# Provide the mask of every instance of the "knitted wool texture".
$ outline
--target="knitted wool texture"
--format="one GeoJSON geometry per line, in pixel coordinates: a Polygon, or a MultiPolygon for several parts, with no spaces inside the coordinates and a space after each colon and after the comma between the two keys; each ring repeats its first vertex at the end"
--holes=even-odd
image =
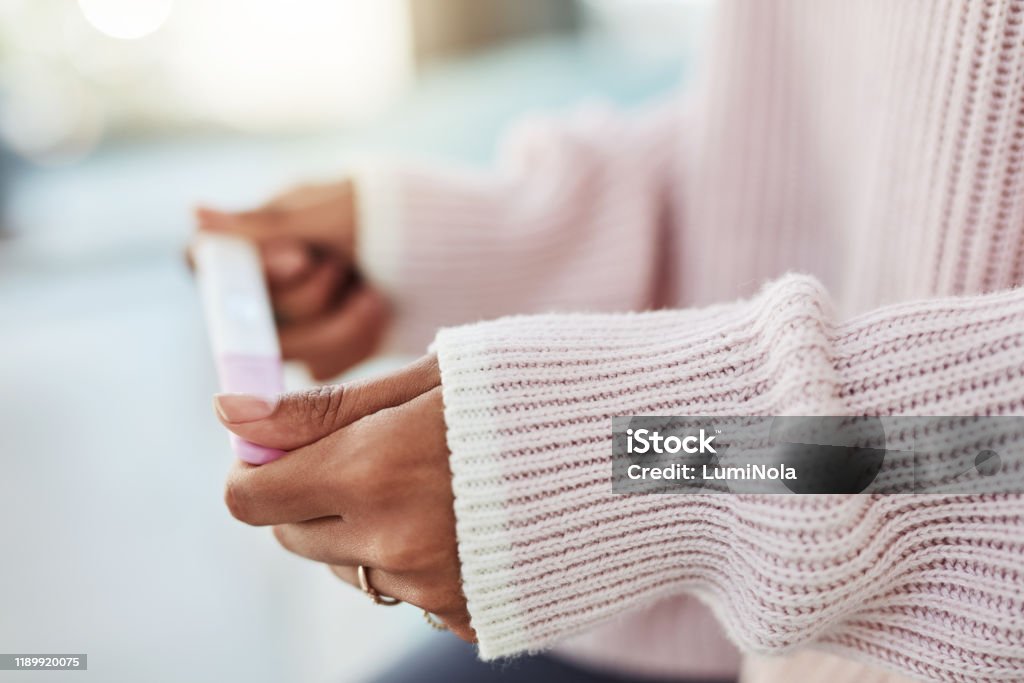
{"type": "MultiPolygon", "coordinates": [[[[434,343],[441,365],[464,589],[484,658],[542,649],[570,635],[607,625],[613,617],[689,593],[708,604],[733,641],[748,650],[773,653],[809,643],[931,681],[1007,681],[1024,679],[1024,499],[1020,496],[617,496],[610,493],[612,415],[991,415],[1024,413],[1024,289],[1024,115],[1024,1],[761,0],[721,3],[705,60],[685,98],[630,115],[594,108],[563,119],[528,121],[510,136],[496,169],[486,172],[395,166],[362,176],[360,252],[372,279],[392,295],[399,315],[393,340],[399,348],[421,349],[442,325],[434,343]]],[[[647,646],[623,633],[623,658],[647,646]]]]}

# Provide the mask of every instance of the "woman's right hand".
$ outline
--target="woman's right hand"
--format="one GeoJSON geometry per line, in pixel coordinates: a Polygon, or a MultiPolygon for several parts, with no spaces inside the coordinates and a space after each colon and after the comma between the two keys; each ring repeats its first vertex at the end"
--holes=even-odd
{"type": "Polygon", "coordinates": [[[298,187],[278,196],[260,208],[238,212],[226,212],[202,206],[195,211],[199,229],[203,231],[231,233],[247,237],[260,245],[284,357],[305,362],[316,380],[329,379],[368,357],[379,345],[389,320],[387,303],[381,295],[361,279],[355,261],[355,195],[352,181],[345,180],[333,183],[298,187]]]}

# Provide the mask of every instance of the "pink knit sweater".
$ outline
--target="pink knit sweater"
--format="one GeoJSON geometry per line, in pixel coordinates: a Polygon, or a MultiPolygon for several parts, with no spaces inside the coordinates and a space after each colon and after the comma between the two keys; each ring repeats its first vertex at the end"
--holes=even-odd
{"type": "Polygon", "coordinates": [[[811,644],[922,678],[946,681],[1024,681],[1024,496],[623,496],[610,493],[610,416],[631,414],[754,415],[792,414],[955,415],[1024,413],[1024,289],[1024,202],[1024,0],[759,0],[723,3],[700,77],[685,99],[631,116],[594,109],[563,120],[534,120],[511,136],[498,168],[487,173],[394,166],[361,178],[361,253],[371,277],[392,294],[399,312],[396,342],[420,351],[434,336],[441,367],[465,594],[484,658],[546,648],[577,633],[569,651],[593,661],[654,673],[727,674],[737,660],[709,614],[741,649],[771,653],[811,644]]]}

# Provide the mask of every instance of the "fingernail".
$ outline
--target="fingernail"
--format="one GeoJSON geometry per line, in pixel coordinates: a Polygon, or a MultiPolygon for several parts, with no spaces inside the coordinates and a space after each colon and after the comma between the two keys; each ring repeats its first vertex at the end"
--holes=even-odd
{"type": "Polygon", "coordinates": [[[278,400],[276,396],[269,396],[249,394],[229,393],[231,394],[215,394],[214,399],[214,408],[224,421],[234,424],[251,422],[267,418],[273,414],[276,409],[278,400]]]}

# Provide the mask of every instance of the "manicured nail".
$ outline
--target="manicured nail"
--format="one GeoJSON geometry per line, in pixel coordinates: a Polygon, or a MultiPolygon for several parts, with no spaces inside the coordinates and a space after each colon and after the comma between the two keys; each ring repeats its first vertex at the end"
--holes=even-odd
{"type": "Polygon", "coordinates": [[[251,422],[267,418],[276,410],[278,400],[276,396],[233,393],[227,394],[215,394],[214,399],[214,406],[216,411],[225,422],[235,424],[251,422]]]}

